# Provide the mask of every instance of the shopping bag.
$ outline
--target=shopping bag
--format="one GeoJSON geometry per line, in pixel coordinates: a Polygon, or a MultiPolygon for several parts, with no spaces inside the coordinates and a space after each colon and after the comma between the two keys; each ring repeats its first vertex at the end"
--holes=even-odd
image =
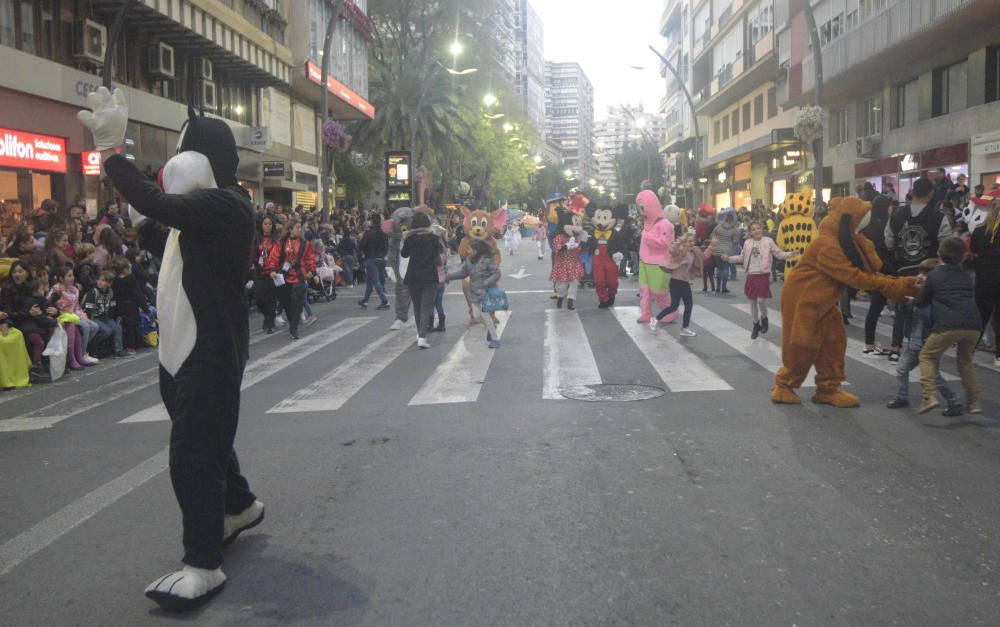
{"type": "Polygon", "coordinates": [[[481,304],[483,312],[490,313],[498,311],[504,311],[508,309],[508,301],[506,293],[502,289],[495,287],[486,287],[481,304]]]}
{"type": "Polygon", "coordinates": [[[140,312],[139,315],[137,328],[145,344],[150,347],[156,347],[158,344],[158,326],[154,320],[145,312],[140,312]]]}
{"type": "Polygon", "coordinates": [[[65,371],[68,341],[67,334],[62,324],[58,324],[53,331],[52,335],[43,352],[43,355],[49,357],[49,369],[52,382],[56,381],[62,377],[65,371]]]}

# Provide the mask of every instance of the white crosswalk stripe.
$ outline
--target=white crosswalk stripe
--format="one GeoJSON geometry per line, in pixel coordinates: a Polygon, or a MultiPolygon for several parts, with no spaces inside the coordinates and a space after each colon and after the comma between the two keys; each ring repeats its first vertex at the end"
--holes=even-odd
{"type": "Polygon", "coordinates": [[[543,400],[564,400],[559,391],[563,385],[584,386],[593,385],[602,383],[602,379],[592,350],[577,312],[558,309],[548,309],[546,315],[544,347],[543,400]]]}
{"type": "Polygon", "coordinates": [[[268,414],[283,413],[321,411],[334,411],[341,407],[408,348],[414,344],[416,338],[406,330],[385,335],[367,346],[326,375],[268,410],[268,414]]]}
{"type": "Polygon", "coordinates": [[[670,391],[675,392],[704,391],[724,391],[734,389],[700,358],[662,328],[657,334],[649,330],[647,325],[635,323],[641,311],[638,307],[615,307],[612,312],[619,323],[660,376],[670,391]]]}
{"type": "MultiPolygon", "coordinates": [[[[692,322],[697,326],[739,352],[773,374],[782,366],[781,351],[779,346],[762,336],[755,340],[750,340],[750,331],[746,328],[736,324],[706,308],[697,308],[692,322]]],[[[806,378],[803,387],[815,387],[815,371],[813,367],[806,378]]]]}
{"type": "MultiPolygon", "coordinates": [[[[410,401],[408,405],[428,405],[476,401],[496,351],[488,348],[485,337],[486,333],[483,326],[475,325],[465,331],[427,381],[410,401]]],[[[510,317],[509,312],[498,312],[497,336],[501,338],[510,317]]]]}
{"type": "MultiPolygon", "coordinates": [[[[860,356],[864,347],[864,342],[848,337],[847,344],[847,358],[853,361],[878,370],[895,377],[897,366],[883,359],[867,359],[860,356]]],[[[782,323],[781,313],[772,310],[769,315],[769,319],[774,327],[781,327],[782,323]]],[[[919,381],[919,368],[910,372],[910,382],[919,381]]],[[[738,304],[733,307],[750,314],[750,304],[738,304]]],[[[942,376],[947,380],[958,380],[958,377],[942,370],[942,376]]]]}
{"type": "MultiPolygon", "coordinates": [[[[290,343],[251,362],[245,370],[241,390],[245,390],[271,375],[320,350],[376,319],[375,317],[355,317],[342,320],[316,334],[311,336],[309,343],[290,343]]],[[[119,422],[122,423],[133,423],[163,421],[170,420],[162,403],[141,410],[119,422]]]]}

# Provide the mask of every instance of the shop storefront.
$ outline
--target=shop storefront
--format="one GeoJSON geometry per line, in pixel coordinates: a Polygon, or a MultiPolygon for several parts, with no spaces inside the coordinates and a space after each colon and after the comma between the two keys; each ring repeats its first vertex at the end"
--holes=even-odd
{"type": "Polygon", "coordinates": [[[890,184],[901,201],[909,192],[915,180],[922,177],[933,178],[932,171],[943,167],[954,182],[961,175],[969,176],[969,160],[970,152],[968,143],[960,143],[952,145],[939,147],[924,151],[899,155],[884,159],[855,164],[855,184],[863,184],[868,181],[881,193],[890,192],[890,184]]]}
{"type": "Polygon", "coordinates": [[[971,145],[971,173],[970,180],[973,185],[982,184],[986,190],[990,190],[994,184],[1000,184],[1000,131],[979,135],[972,138],[971,145]]]}
{"type": "Polygon", "coordinates": [[[773,208],[782,204],[788,194],[798,190],[797,174],[803,169],[803,154],[801,149],[795,148],[777,151],[771,154],[765,179],[769,191],[768,206],[773,208]]]}
{"type": "Polygon", "coordinates": [[[27,216],[47,198],[61,199],[65,194],[65,180],[67,172],[67,155],[65,138],[25,132],[21,130],[0,128],[0,204],[0,226],[6,236],[18,221],[27,216]]]}

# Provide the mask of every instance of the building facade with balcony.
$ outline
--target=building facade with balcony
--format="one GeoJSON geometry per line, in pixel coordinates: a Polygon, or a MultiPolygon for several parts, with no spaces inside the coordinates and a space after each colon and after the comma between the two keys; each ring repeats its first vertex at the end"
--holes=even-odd
{"type": "Polygon", "coordinates": [[[780,204],[788,193],[807,183],[797,174],[804,169],[804,153],[792,138],[796,108],[779,108],[774,80],[778,70],[774,28],[775,4],[788,0],[695,0],[691,7],[691,85],[698,115],[702,117],[704,139],[700,165],[703,197],[716,207],[749,207],[761,203],[769,208],[780,204]]]}
{"type": "MultiPolygon", "coordinates": [[[[660,152],[664,155],[665,179],[678,204],[687,207],[695,205],[695,188],[699,185],[698,180],[699,165],[695,156],[695,122],[684,89],[691,93],[691,55],[693,42],[691,36],[690,0],[665,0],[660,22],[659,32],[666,40],[666,45],[662,52],[676,72],[670,71],[664,63],[660,61],[660,74],[665,80],[665,91],[660,103],[659,111],[665,127],[659,138],[660,152]]],[[[704,126],[708,122],[703,119],[698,121],[704,126]]]]}
{"type": "MultiPolygon", "coordinates": [[[[835,193],[851,193],[856,185],[868,181],[881,191],[891,184],[902,199],[914,179],[940,167],[954,178],[965,173],[973,185],[983,183],[988,190],[993,182],[1000,181],[1000,30],[987,26],[995,22],[996,3],[967,0],[820,0],[812,3],[821,46],[825,124],[825,163],[831,167],[835,193]]],[[[801,4],[793,2],[777,23],[780,75],[779,103],[789,107],[814,102],[815,74],[813,53],[801,4]]]]}
{"type": "MultiPolygon", "coordinates": [[[[626,105],[608,108],[606,117],[594,124],[594,149],[597,165],[593,178],[605,186],[608,192],[614,193],[618,197],[622,197],[621,181],[618,170],[618,159],[627,145],[638,146],[645,144],[656,146],[659,138],[663,136],[667,124],[663,117],[646,111],[642,105],[631,107],[626,105]]],[[[656,162],[651,167],[663,170],[662,162],[656,162]]]]}
{"type": "MultiPolygon", "coordinates": [[[[180,126],[186,118],[188,103],[226,121],[233,129],[239,149],[239,179],[257,203],[272,198],[291,204],[292,194],[279,183],[271,186],[265,172],[276,173],[278,163],[292,171],[290,164],[297,163],[317,171],[317,115],[318,87],[308,94],[297,94],[292,87],[298,66],[289,43],[298,37],[290,20],[289,3],[279,0],[128,0],[123,35],[115,44],[112,83],[124,91],[131,111],[124,149],[126,156],[152,177],[174,153],[180,126]]],[[[115,196],[112,187],[101,180],[99,169],[84,167],[93,140],[76,119],[76,112],[86,106],[86,95],[99,87],[110,30],[123,0],[96,0],[84,3],[67,0],[41,0],[37,2],[0,3],[0,65],[20,68],[20,72],[0,72],[0,131],[13,142],[31,140],[50,149],[43,161],[0,157],[0,194],[7,217],[37,206],[47,196],[65,205],[79,201],[92,212],[115,196]]]]}
{"type": "Polygon", "coordinates": [[[592,84],[578,63],[572,62],[562,63],[545,61],[546,138],[556,144],[560,150],[564,166],[573,171],[575,179],[586,180],[595,175],[593,134],[594,120],[594,97],[592,84]]]}

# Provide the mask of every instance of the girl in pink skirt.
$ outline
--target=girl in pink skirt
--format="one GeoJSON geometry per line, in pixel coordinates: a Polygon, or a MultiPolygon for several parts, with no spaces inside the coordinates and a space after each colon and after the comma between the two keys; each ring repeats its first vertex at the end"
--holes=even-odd
{"type": "Polygon", "coordinates": [[[784,260],[797,255],[801,251],[782,251],[770,237],[763,236],[763,225],[759,220],[750,223],[750,238],[745,241],[741,253],[737,256],[721,255],[721,259],[730,263],[742,265],[747,273],[744,291],[750,302],[753,321],[752,339],[757,339],[760,333],[768,333],[768,323],[766,301],[772,297],[770,286],[770,274],[773,258],[784,260]]]}

